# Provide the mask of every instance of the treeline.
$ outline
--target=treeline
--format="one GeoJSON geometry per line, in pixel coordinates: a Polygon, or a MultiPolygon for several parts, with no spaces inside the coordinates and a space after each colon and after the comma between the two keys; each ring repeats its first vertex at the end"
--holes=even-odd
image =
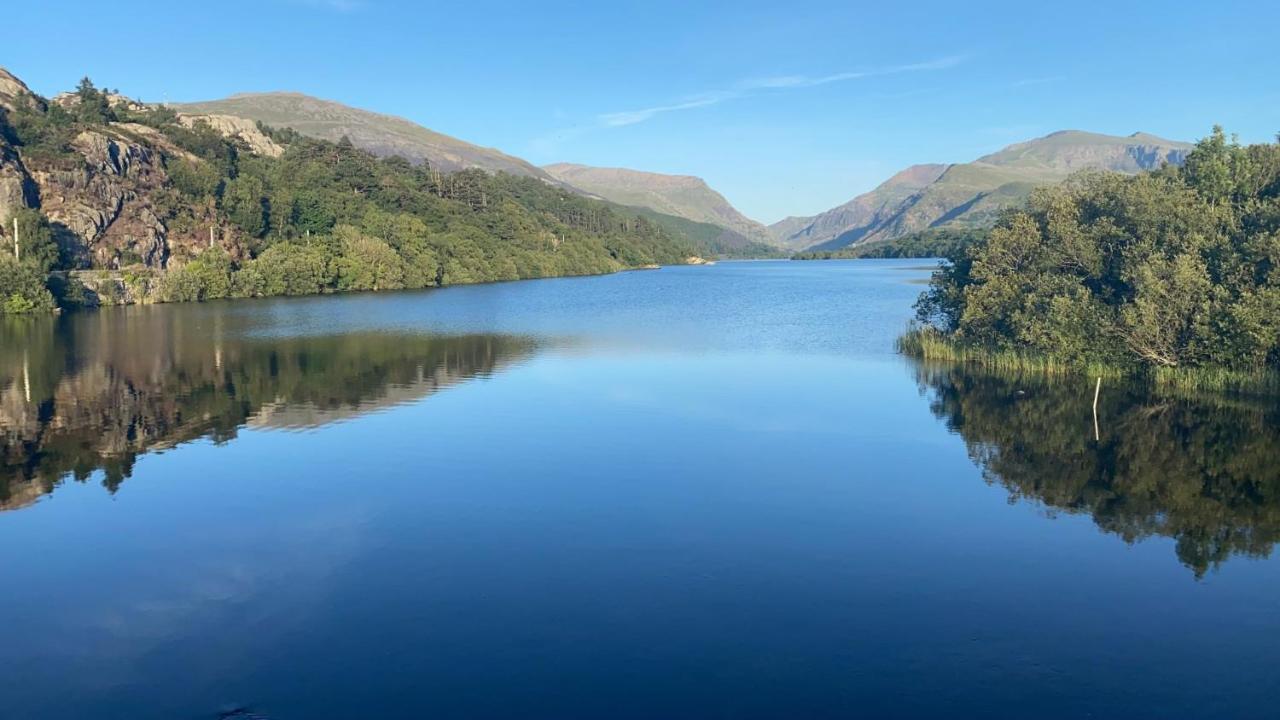
{"type": "Polygon", "coordinates": [[[1073,363],[1090,362],[1153,368],[1214,368],[1246,373],[1272,373],[1280,364],[1280,144],[1239,145],[1217,128],[1188,155],[1185,165],[1132,176],[1098,173],[1078,176],[1063,185],[1035,191],[1026,209],[1006,213],[988,236],[952,256],[917,304],[918,318],[945,343],[995,351],[1023,352],[1073,363]]]}
{"type": "MultiPolygon", "coordinates": [[[[153,144],[169,180],[150,199],[171,236],[197,236],[216,226],[217,247],[171,260],[167,274],[138,266],[143,259],[122,252],[116,263],[133,277],[161,276],[143,287],[148,299],[162,301],[421,287],[554,276],[604,273],[641,265],[679,263],[699,250],[672,228],[615,205],[579,196],[535,179],[471,170],[445,174],[397,157],[379,159],[345,142],[331,143],[265,127],[261,129],[286,149],[279,158],[256,155],[202,123],[186,128],[168,108],[116,103],[85,79],[69,109],[55,103],[33,102],[0,117],[0,133],[23,157],[46,166],[81,168],[84,160],[70,145],[80,130],[97,127],[128,134],[118,123],[140,123],[158,131],[166,142],[153,144]]],[[[0,260],[0,305],[6,313],[50,308],[56,299],[44,285],[47,271],[84,268],[84,248],[59,247],[50,233],[23,233],[22,261],[0,260]]],[[[38,229],[49,224],[37,211],[23,211],[19,221],[38,229]]],[[[53,287],[67,304],[75,302],[76,291],[53,287]]],[[[141,144],[147,137],[129,134],[141,144]]]]}
{"type": "Polygon", "coordinates": [[[854,259],[863,258],[941,258],[952,257],[985,237],[988,231],[984,228],[932,228],[893,239],[857,244],[834,250],[820,251],[807,251],[794,254],[791,259],[800,260],[854,259]]]}

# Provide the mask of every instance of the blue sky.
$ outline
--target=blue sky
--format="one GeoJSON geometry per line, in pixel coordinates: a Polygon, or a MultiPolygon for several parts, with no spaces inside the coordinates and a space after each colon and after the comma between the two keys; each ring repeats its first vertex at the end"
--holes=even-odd
{"type": "Polygon", "coordinates": [[[229,0],[216,3],[41,0],[8,8],[0,62],[44,95],[71,88],[81,75],[146,101],[211,99],[242,91],[295,90],[411,119],[436,130],[542,163],[568,161],[702,176],[747,214],[765,222],[827,209],[873,187],[898,169],[914,163],[965,161],[1017,141],[1068,127],[1121,135],[1140,130],[1176,139],[1196,139],[1218,122],[1247,141],[1271,140],[1280,129],[1280,55],[1275,48],[1280,2],[1122,2],[725,2],[408,2],[397,0],[229,0]]]}

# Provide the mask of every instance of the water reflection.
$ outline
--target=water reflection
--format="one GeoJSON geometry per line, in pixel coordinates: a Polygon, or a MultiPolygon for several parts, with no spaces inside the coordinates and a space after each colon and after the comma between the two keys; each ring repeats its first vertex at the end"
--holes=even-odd
{"type": "Polygon", "coordinates": [[[916,367],[918,381],[931,395],[933,412],[964,438],[971,458],[981,467],[988,482],[1005,487],[1012,501],[1026,499],[1040,502],[1052,510],[1089,514],[1098,527],[1131,543],[1156,535],[1175,539],[1177,558],[1199,577],[1234,556],[1265,557],[1280,538],[1280,413],[1275,404],[1219,397],[1155,397],[1142,387],[1116,382],[1105,383],[1099,404],[1100,434],[1096,442],[1092,411],[1093,383],[1083,380],[1049,380],[975,373],[958,367],[916,367]]]}
{"type": "Polygon", "coordinates": [[[536,343],[528,338],[479,334],[450,336],[388,333],[348,333],[330,336],[278,337],[221,317],[138,308],[44,320],[10,319],[0,326],[0,511],[31,505],[69,475],[82,482],[102,470],[102,484],[112,492],[129,476],[139,455],[205,436],[226,443],[245,425],[281,428],[309,428],[424,397],[454,383],[490,373],[533,352],[536,343]]]}

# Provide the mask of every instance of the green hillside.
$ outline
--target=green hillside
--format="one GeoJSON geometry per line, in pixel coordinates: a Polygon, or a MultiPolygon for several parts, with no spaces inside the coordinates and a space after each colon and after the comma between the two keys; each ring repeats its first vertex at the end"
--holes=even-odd
{"type": "Polygon", "coordinates": [[[701,178],[689,176],[659,174],[619,168],[603,168],[565,163],[546,165],[543,169],[556,178],[577,188],[620,204],[639,207],[701,223],[706,223],[730,230],[751,242],[766,243],[769,237],[764,226],[744,216],[701,178]]]}
{"type": "Polygon", "coordinates": [[[345,137],[358,147],[381,157],[397,155],[414,162],[428,161],[433,168],[442,171],[453,171],[476,168],[492,172],[504,172],[556,182],[546,172],[527,162],[494,149],[482,147],[436,132],[403,118],[354,108],[332,101],[289,92],[237,94],[227,99],[171,105],[179,113],[197,115],[224,115],[249,119],[274,127],[291,129],[305,136],[335,142],[345,137]]]}

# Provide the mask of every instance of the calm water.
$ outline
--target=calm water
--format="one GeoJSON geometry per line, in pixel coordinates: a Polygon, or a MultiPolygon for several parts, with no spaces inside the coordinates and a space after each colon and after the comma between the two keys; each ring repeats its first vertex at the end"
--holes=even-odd
{"type": "Polygon", "coordinates": [[[946,367],[920,367],[892,353],[927,271],[916,261],[743,263],[411,293],[122,309],[0,326],[0,647],[0,718],[209,718],[242,707],[276,720],[372,718],[1275,717],[1280,691],[1280,561],[1267,558],[1280,536],[1280,414],[1271,402],[1152,397],[1134,388],[1104,386],[1095,441],[1090,386],[977,376],[946,367]]]}

